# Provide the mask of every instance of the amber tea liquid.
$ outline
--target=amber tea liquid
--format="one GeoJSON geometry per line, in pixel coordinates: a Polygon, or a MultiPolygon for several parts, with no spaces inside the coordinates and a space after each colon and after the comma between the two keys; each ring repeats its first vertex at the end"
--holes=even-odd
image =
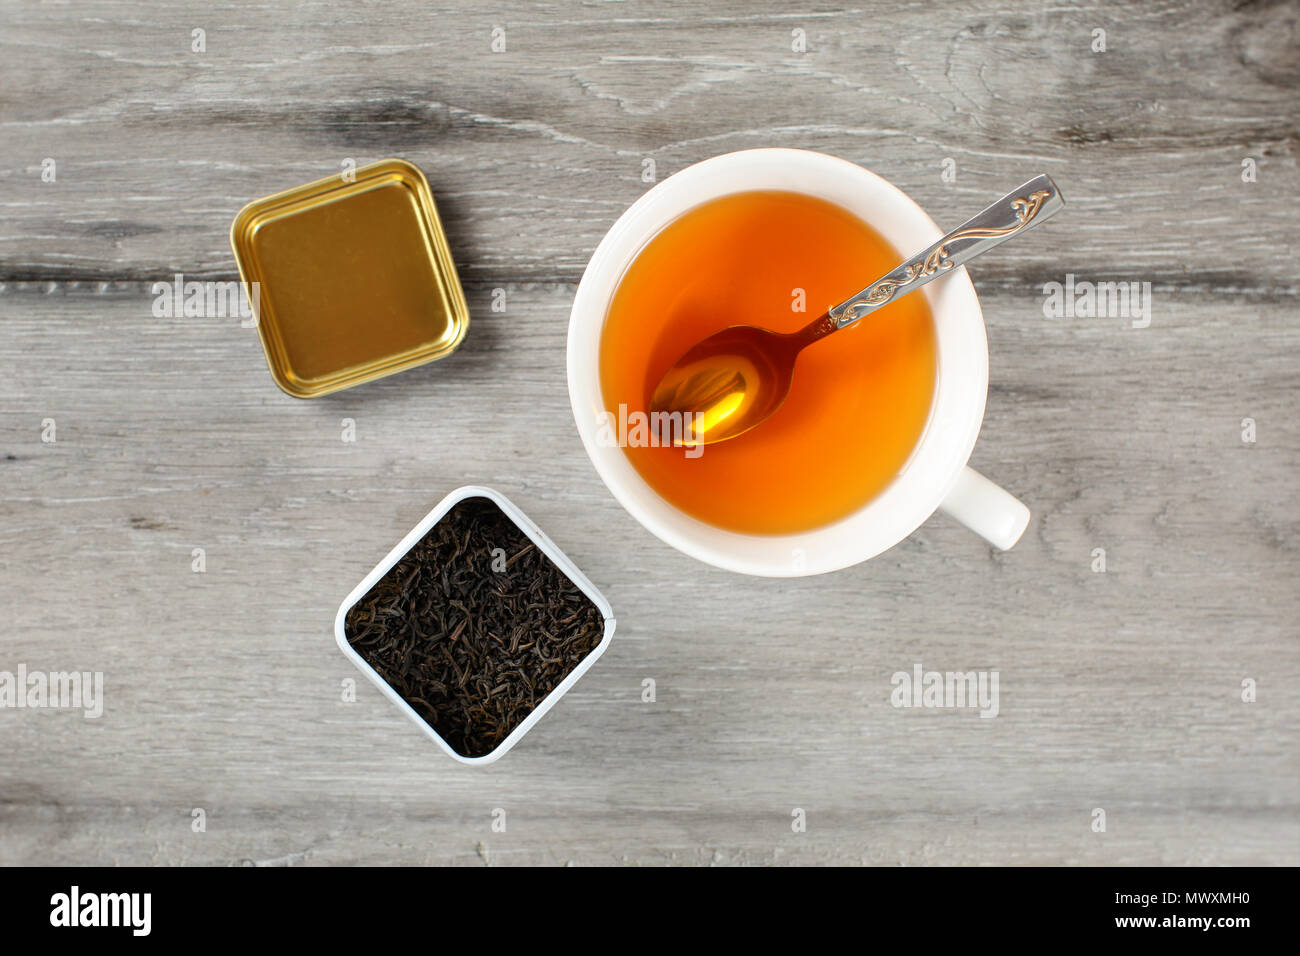
{"type": "MultiPolygon", "coordinates": [[[[936,378],[936,339],[932,316],[923,294],[908,295],[803,351],[797,362],[790,394],[776,415],[743,436],[694,451],[646,443],[623,449],[646,482],[676,508],[700,520],[728,530],[754,534],[784,534],[810,530],[841,519],[872,500],[897,476],[916,446],[929,418],[936,378]]],[[[832,203],[794,192],[756,191],[729,195],[695,207],[668,225],[644,246],[622,276],[605,320],[599,349],[602,399],[613,420],[647,410],[648,397],[667,367],[696,342],[730,325],[749,324],[790,333],[896,266],[904,257],[866,223],[832,203]]]]}

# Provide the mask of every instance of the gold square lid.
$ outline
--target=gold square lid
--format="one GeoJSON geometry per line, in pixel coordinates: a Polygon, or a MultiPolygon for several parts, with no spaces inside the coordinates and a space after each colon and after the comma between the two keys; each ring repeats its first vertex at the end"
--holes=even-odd
{"type": "Polygon", "coordinates": [[[427,180],[417,166],[392,158],[256,200],[240,210],[231,228],[231,244],[251,301],[257,304],[259,332],[273,379],[287,393],[300,399],[319,396],[442,358],[458,348],[469,326],[468,310],[427,180]]]}

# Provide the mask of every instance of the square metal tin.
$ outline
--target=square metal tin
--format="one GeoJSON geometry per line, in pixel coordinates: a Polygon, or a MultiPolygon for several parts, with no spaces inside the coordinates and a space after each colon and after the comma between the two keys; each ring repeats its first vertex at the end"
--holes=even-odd
{"type": "Polygon", "coordinates": [[[357,168],[352,176],[337,175],[256,200],[240,210],[231,227],[231,244],[251,301],[258,303],[258,328],[272,376],[278,386],[291,396],[310,399],[445,357],[457,348],[469,328],[468,310],[427,180],[420,169],[404,160],[390,159],[357,168]]]}
{"type": "Polygon", "coordinates": [[[509,751],[558,701],[590,668],[609,646],[616,627],[616,621],[611,604],[569,557],[512,501],[496,490],[481,486],[464,486],[450,493],[413,529],[388,554],[353,590],[339,607],[335,619],[335,636],[338,647],[361,672],[430,739],[446,754],[461,763],[475,765],[491,764],[509,751]],[[494,750],[482,756],[469,757],[459,753],[351,646],[346,633],[346,617],[351,608],[360,600],[460,501],[474,497],[489,498],[596,606],[606,621],[602,640],[537,706],[494,750]]]}

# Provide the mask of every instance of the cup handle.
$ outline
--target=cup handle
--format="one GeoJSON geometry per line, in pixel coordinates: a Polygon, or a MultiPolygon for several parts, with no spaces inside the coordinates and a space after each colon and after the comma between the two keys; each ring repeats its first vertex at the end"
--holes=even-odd
{"type": "Polygon", "coordinates": [[[970,467],[964,467],[955,485],[940,505],[938,509],[955,519],[1001,550],[1008,550],[1016,544],[1027,527],[1030,519],[1030,511],[1027,506],[1008,492],[970,467]]]}

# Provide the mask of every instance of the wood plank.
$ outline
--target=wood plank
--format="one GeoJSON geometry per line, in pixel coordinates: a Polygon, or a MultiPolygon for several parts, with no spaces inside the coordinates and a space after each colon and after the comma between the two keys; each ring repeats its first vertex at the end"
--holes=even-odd
{"type": "Polygon", "coordinates": [[[1296,677],[1296,511],[1288,487],[1300,446],[1285,387],[1297,334],[1286,310],[1186,296],[1159,306],[1151,328],[1133,331],[1108,320],[1044,321],[1034,301],[987,289],[996,385],[974,463],[1029,500],[1036,518],[1022,545],[1001,555],[941,517],[868,566],[779,586],[701,567],[650,538],[606,494],[577,443],[564,389],[563,344],[570,289],[544,285],[510,288],[505,316],[472,302],[479,324],[461,352],[444,362],[312,403],[273,390],[253,333],[228,320],[153,320],[147,290],[9,295],[1,363],[15,373],[0,385],[5,482],[2,574],[12,583],[4,628],[6,659],[50,670],[73,666],[106,672],[105,717],[8,711],[4,862],[82,859],[185,862],[483,861],[478,844],[498,862],[798,862],[1228,862],[1295,861],[1296,677]],[[512,495],[609,595],[621,624],[611,651],[511,755],[486,771],[452,765],[363,682],[355,704],[341,703],[340,681],[356,675],[332,644],[332,611],[352,586],[445,491],[472,480],[512,495]],[[929,669],[998,669],[1000,716],[892,709],[890,676],[920,663],[929,669]],[[813,824],[804,844],[788,831],[791,808],[808,808],[813,824]],[[197,805],[212,812],[208,834],[190,834],[188,811],[197,805]],[[518,822],[494,836],[484,815],[500,805],[518,822]],[[1247,414],[1259,422],[1259,442],[1243,446],[1238,423],[1247,414]],[[1259,704],[1239,701],[1241,678],[1259,680],[1259,704]],[[1109,810],[1110,833],[1088,830],[1094,806],[1109,810]],[[44,417],[57,419],[57,444],[40,443],[44,417]],[[376,800],[399,822],[364,822],[376,800]],[[1091,572],[1092,548],[1107,548],[1108,572],[1091,572]],[[206,549],[207,573],[191,573],[191,548],[206,549]],[[342,417],[356,419],[358,442],[340,441],[342,417]],[[657,702],[640,702],[645,677],[657,681],[657,702]]]}
{"type": "Polygon", "coordinates": [[[983,275],[1023,286],[1065,271],[1227,289],[1296,289],[1290,238],[1297,191],[1294,12],[1284,3],[1233,12],[1233,4],[1136,3],[1030,10],[979,0],[957,8],[891,3],[868,10],[792,13],[786,4],[759,2],[735,18],[681,3],[585,6],[566,13],[544,6],[510,16],[463,4],[386,4],[382,19],[337,4],[241,5],[218,17],[202,6],[113,4],[111,18],[92,3],[45,6],[11,4],[3,44],[4,223],[0,225],[0,280],[154,278],[179,270],[205,277],[234,275],[226,233],[236,210],[251,198],[340,171],[340,163],[401,155],[421,165],[431,178],[465,277],[475,282],[576,281],[595,243],[621,211],[644,190],[643,161],[654,160],[656,179],[717,153],[755,146],[792,146],[827,151],[861,163],[896,182],[949,226],[1039,171],[1054,175],[1072,206],[1070,224],[1016,244],[981,266],[983,275]],[[207,23],[206,53],[192,53],[190,31],[207,23]],[[490,52],[492,27],[506,29],[506,52],[490,52]],[[1107,30],[1107,52],[1092,53],[1093,29],[1107,30]],[[1258,182],[1242,183],[1242,161],[1258,163],[1258,182]],[[40,181],[44,158],[56,160],[56,183],[40,181]],[[807,53],[790,51],[794,29],[806,31],[807,53]],[[947,159],[955,163],[956,181],[941,180],[947,159]]]}

